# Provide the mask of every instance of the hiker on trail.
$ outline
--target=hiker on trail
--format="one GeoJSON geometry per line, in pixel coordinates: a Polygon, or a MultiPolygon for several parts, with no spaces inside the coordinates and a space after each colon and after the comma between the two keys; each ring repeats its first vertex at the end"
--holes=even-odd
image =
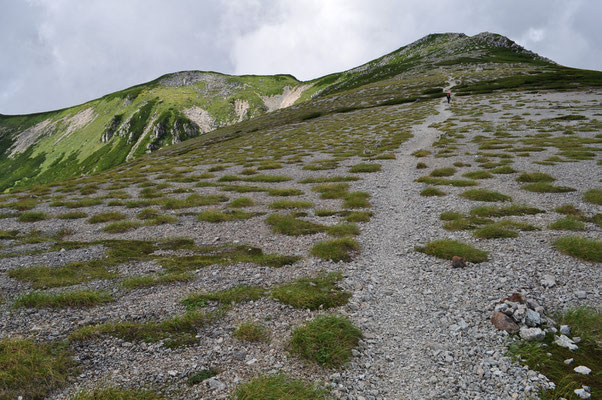
{"type": "Polygon", "coordinates": [[[446,94],[446,96],[448,103],[449,104],[451,100],[451,93],[449,90],[446,94]]]}

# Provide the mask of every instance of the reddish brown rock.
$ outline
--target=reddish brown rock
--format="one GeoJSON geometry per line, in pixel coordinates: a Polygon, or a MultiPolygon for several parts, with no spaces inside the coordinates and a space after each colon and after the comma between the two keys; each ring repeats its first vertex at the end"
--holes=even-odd
{"type": "Polygon", "coordinates": [[[518,293],[513,293],[510,297],[502,299],[502,302],[507,301],[505,300],[510,301],[515,303],[524,304],[525,304],[525,300],[522,294],[518,293]]]}
{"type": "Polygon", "coordinates": [[[499,330],[503,330],[511,334],[515,333],[519,331],[519,326],[515,323],[513,319],[507,315],[501,312],[495,311],[492,316],[491,319],[492,324],[499,330]]]}
{"type": "Polygon", "coordinates": [[[452,261],[452,267],[455,268],[465,268],[467,265],[464,258],[462,257],[457,256],[453,256],[452,261]]]}

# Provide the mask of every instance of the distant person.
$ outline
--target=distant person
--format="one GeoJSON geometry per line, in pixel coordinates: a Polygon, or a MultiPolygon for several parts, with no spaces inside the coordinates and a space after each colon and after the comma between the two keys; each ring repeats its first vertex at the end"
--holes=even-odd
{"type": "Polygon", "coordinates": [[[451,100],[451,93],[449,90],[446,94],[446,96],[448,103],[449,104],[451,100]]]}

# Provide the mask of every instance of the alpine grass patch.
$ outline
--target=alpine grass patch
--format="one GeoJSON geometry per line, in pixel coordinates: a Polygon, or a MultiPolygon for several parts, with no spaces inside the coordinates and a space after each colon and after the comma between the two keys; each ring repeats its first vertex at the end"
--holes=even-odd
{"type": "Polygon", "coordinates": [[[271,296],[282,303],[290,305],[296,308],[315,310],[324,308],[324,309],[341,306],[347,303],[351,296],[350,292],[343,291],[337,284],[342,278],[342,273],[322,273],[315,277],[306,277],[298,279],[296,281],[279,286],[271,290],[271,296]]]}
{"type": "Polygon", "coordinates": [[[326,230],[325,226],[317,223],[301,220],[290,215],[273,214],[266,218],[266,222],[271,228],[273,232],[291,236],[308,235],[322,232],[326,230]]]}
{"type": "Polygon", "coordinates": [[[546,173],[536,172],[530,173],[523,173],[516,178],[516,181],[522,183],[526,183],[547,182],[552,182],[556,179],[546,173]]]}
{"type": "Polygon", "coordinates": [[[78,392],[72,400],[164,400],[163,396],[151,390],[133,389],[128,389],[110,386],[112,387],[99,388],[92,390],[78,392]]]}
{"type": "Polygon", "coordinates": [[[330,260],[334,262],[342,261],[347,262],[351,261],[353,254],[358,252],[360,248],[359,243],[355,240],[348,237],[338,239],[318,242],[313,246],[311,253],[312,255],[325,260],[330,260]]]}
{"type": "Polygon", "coordinates": [[[440,258],[451,260],[455,256],[463,257],[467,261],[477,263],[485,261],[488,259],[488,252],[480,250],[468,244],[453,240],[447,239],[428,242],[426,246],[422,247],[418,247],[415,249],[426,254],[440,258]]]}
{"type": "Polygon", "coordinates": [[[88,219],[88,223],[92,224],[106,222],[123,220],[127,217],[123,214],[118,212],[107,212],[103,213],[97,214],[88,219]]]}
{"type": "Polygon", "coordinates": [[[190,310],[209,305],[209,302],[215,302],[221,305],[228,306],[239,303],[258,300],[260,298],[266,293],[266,289],[256,286],[244,286],[240,285],[233,288],[207,293],[192,293],[182,300],[182,304],[186,306],[190,310]]]}
{"type": "Polygon", "coordinates": [[[330,368],[336,368],[341,366],[351,359],[352,355],[352,350],[358,345],[362,335],[361,331],[354,326],[347,318],[341,316],[329,315],[321,315],[306,324],[295,329],[291,340],[290,347],[292,353],[304,359],[314,362],[323,367],[330,368]]]}
{"type": "Polygon", "coordinates": [[[557,239],[553,244],[560,252],[583,260],[597,262],[602,262],[602,240],[597,240],[589,239],[582,237],[572,236],[568,236],[557,239]]]}
{"type": "Polygon", "coordinates": [[[112,297],[108,292],[93,290],[79,290],[59,293],[31,292],[17,297],[13,304],[14,307],[37,308],[65,308],[90,307],[113,301],[112,297]]]}
{"type": "Polygon", "coordinates": [[[251,321],[247,321],[242,323],[237,327],[233,333],[234,337],[240,340],[248,342],[270,342],[270,333],[268,329],[264,326],[255,322],[251,321]]]}
{"type": "Polygon", "coordinates": [[[484,189],[472,189],[464,192],[460,194],[460,196],[470,200],[476,201],[493,202],[502,202],[511,201],[512,199],[511,197],[497,192],[484,189]]]}
{"type": "Polygon", "coordinates": [[[291,378],[285,375],[278,374],[278,375],[259,376],[248,382],[241,385],[234,391],[233,400],[328,400],[332,398],[327,391],[316,385],[311,385],[302,381],[291,378]]]}
{"type": "Polygon", "coordinates": [[[563,193],[576,191],[576,189],[570,187],[562,186],[555,186],[546,182],[536,182],[538,183],[533,183],[521,186],[522,189],[532,192],[541,193],[563,193]]]}
{"type": "Polygon", "coordinates": [[[42,212],[32,211],[27,211],[20,214],[19,213],[18,221],[21,222],[35,222],[44,220],[49,218],[49,217],[46,213],[42,212]]]}
{"type": "Polygon", "coordinates": [[[421,197],[422,196],[428,197],[437,196],[445,196],[447,193],[437,188],[433,187],[428,187],[424,189],[420,192],[421,197]]]}
{"type": "Polygon", "coordinates": [[[580,231],[585,229],[585,224],[581,221],[570,216],[563,218],[561,218],[548,225],[548,228],[554,230],[561,230],[580,231]]]}
{"type": "Polygon", "coordinates": [[[378,164],[361,163],[359,164],[353,165],[349,170],[350,173],[368,173],[377,172],[381,170],[381,166],[382,165],[378,164]]]}
{"type": "Polygon", "coordinates": [[[602,205],[602,189],[589,189],[583,196],[583,200],[590,203],[598,205],[602,205]]]}

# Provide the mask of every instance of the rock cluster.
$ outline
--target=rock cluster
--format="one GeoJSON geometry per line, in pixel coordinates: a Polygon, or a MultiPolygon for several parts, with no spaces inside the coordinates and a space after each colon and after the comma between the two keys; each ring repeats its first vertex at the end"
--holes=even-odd
{"type": "Polygon", "coordinates": [[[502,300],[496,305],[491,320],[494,326],[511,334],[518,333],[523,340],[541,340],[545,338],[545,331],[541,328],[547,326],[552,327],[555,325],[554,321],[546,317],[544,308],[532,299],[528,299],[523,295],[519,293],[515,293],[511,296],[502,300]]]}

